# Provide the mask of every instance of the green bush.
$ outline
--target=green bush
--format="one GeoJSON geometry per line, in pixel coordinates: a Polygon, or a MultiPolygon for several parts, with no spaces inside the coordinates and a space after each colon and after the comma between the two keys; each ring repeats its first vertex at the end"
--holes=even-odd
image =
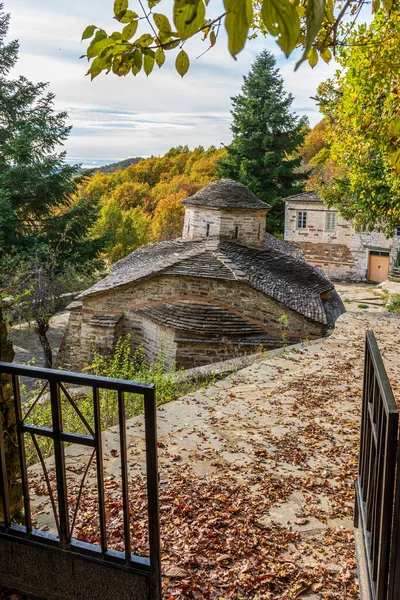
{"type": "Polygon", "coordinates": [[[396,314],[400,314],[400,294],[394,293],[396,294],[391,295],[390,298],[389,302],[386,306],[386,307],[388,311],[396,314]]]}
{"type": "MultiPolygon", "coordinates": [[[[98,350],[94,349],[93,361],[85,370],[91,374],[132,381],[156,384],[157,405],[161,405],[199,388],[199,382],[185,380],[175,368],[166,369],[164,352],[161,350],[154,363],[150,364],[146,359],[143,348],[139,348],[133,352],[130,347],[130,340],[129,336],[120,339],[112,356],[104,357],[98,350]]],[[[39,391],[40,387],[31,395],[24,389],[24,396],[29,398],[24,407],[26,413],[33,408],[26,421],[29,425],[52,428],[51,417],[51,407],[48,395],[44,394],[39,402],[32,408],[39,391]]],[[[100,406],[102,431],[118,423],[118,403],[117,392],[110,390],[100,390],[100,406]]],[[[72,433],[89,434],[89,431],[64,393],[60,391],[64,430],[72,433]]],[[[67,391],[91,428],[94,430],[93,402],[91,389],[86,393],[70,387],[67,391]]],[[[135,394],[125,394],[126,419],[129,419],[143,412],[143,396],[135,394]]],[[[52,440],[38,435],[37,442],[45,459],[54,453],[52,440]]],[[[39,459],[31,437],[26,435],[26,451],[28,464],[36,464],[39,459]]],[[[201,383],[208,386],[215,380],[211,378],[201,383]]]]}

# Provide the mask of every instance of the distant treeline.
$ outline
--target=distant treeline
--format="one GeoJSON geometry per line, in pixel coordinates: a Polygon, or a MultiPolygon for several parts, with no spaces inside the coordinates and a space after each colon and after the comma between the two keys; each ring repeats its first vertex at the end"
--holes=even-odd
{"type": "Polygon", "coordinates": [[[109,164],[99,168],[98,171],[105,174],[110,174],[116,172],[114,171],[123,170],[133,164],[136,164],[143,159],[140,157],[134,157],[132,158],[128,158],[121,161],[109,164]]]}

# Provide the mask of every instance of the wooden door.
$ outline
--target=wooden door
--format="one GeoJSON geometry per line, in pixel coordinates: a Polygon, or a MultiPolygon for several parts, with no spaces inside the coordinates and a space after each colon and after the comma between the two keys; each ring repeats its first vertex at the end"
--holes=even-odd
{"type": "Polygon", "coordinates": [[[380,252],[376,252],[370,251],[369,258],[368,280],[379,283],[387,279],[389,273],[390,261],[388,253],[380,252]]]}

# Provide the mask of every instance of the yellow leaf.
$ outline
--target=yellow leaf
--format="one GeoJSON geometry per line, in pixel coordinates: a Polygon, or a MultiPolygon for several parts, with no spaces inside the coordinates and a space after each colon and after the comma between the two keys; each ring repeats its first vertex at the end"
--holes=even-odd
{"type": "Polygon", "coordinates": [[[154,55],[149,54],[144,55],[143,66],[145,72],[147,76],[150,74],[153,69],[155,61],[154,55]]]}
{"type": "Polygon", "coordinates": [[[319,57],[318,58],[318,53],[315,47],[313,47],[308,54],[308,61],[311,67],[313,68],[317,65],[319,57]]]}
{"type": "Polygon", "coordinates": [[[332,54],[329,48],[324,48],[320,53],[321,58],[323,59],[325,63],[329,64],[332,58],[332,54]]]}
{"type": "Polygon", "coordinates": [[[297,45],[300,32],[300,19],[295,7],[289,0],[263,0],[261,14],[264,23],[267,29],[272,35],[279,36],[277,42],[287,57],[297,45]]]}
{"type": "Polygon", "coordinates": [[[224,5],[227,12],[225,20],[225,25],[228,36],[228,47],[231,54],[234,57],[242,50],[246,42],[247,35],[252,21],[253,15],[252,0],[224,0],[224,5]]]}
{"type": "Polygon", "coordinates": [[[178,35],[183,39],[187,39],[196,33],[205,23],[205,6],[203,0],[175,0],[173,12],[174,18],[174,22],[178,35]]]}
{"type": "Polygon", "coordinates": [[[177,72],[183,77],[187,72],[189,68],[190,64],[189,58],[187,54],[184,50],[181,50],[176,59],[175,65],[176,67],[177,72]]]}
{"type": "Polygon", "coordinates": [[[122,39],[127,40],[131,39],[135,34],[138,27],[138,21],[136,20],[130,23],[123,28],[122,33],[122,39]]]}
{"type": "Polygon", "coordinates": [[[115,0],[114,3],[114,14],[118,21],[121,16],[124,16],[120,14],[123,13],[128,9],[128,0],[115,0]]]}
{"type": "Polygon", "coordinates": [[[157,48],[156,52],[155,53],[155,59],[157,64],[159,68],[164,64],[165,60],[165,54],[162,48],[157,48]]]}

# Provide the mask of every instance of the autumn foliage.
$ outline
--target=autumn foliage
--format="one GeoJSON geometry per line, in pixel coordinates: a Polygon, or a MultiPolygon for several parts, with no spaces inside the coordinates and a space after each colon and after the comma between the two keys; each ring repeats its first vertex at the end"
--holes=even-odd
{"type": "Polygon", "coordinates": [[[99,202],[101,207],[99,217],[93,228],[93,235],[107,235],[108,241],[104,258],[110,263],[119,260],[140,246],[145,244],[179,237],[182,232],[184,208],[180,201],[193,194],[217,178],[216,171],[216,163],[225,154],[225,150],[212,147],[205,151],[201,146],[192,151],[187,146],[170,149],[164,156],[145,159],[122,170],[109,174],[98,172],[85,182],[80,191],[81,195],[92,201],[99,202]]]}

